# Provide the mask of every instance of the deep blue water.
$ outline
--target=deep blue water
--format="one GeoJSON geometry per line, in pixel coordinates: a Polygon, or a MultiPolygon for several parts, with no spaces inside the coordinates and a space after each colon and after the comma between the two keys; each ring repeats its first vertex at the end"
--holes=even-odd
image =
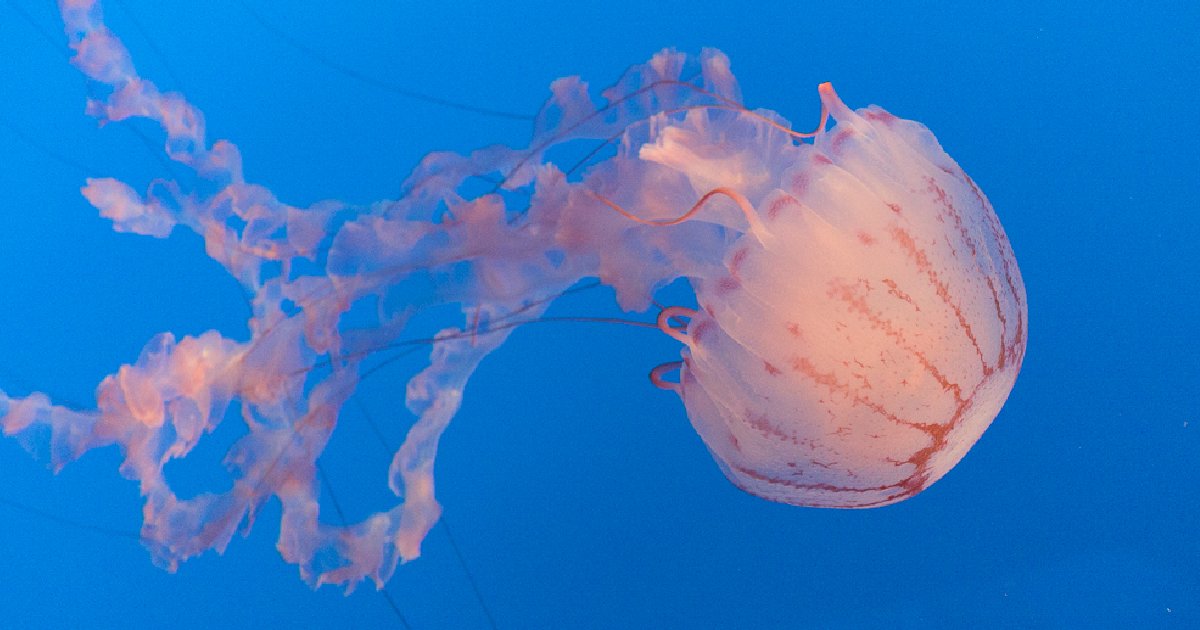
{"type": "MultiPolygon", "coordinates": [[[[1017,252],[1030,303],[1030,342],[1023,372],[1003,412],[966,458],[932,489],[898,505],[867,511],[813,510],[767,503],[725,482],[673,396],[650,386],[644,374],[678,350],[662,335],[619,326],[549,325],[522,329],[478,371],[439,452],[437,489],[466,570],[441,529],[432,531],[422,558],[399,568],[387,589],[414,629],[487,627],[467,569],[500,628],[717,628],[1200,627],[1200,360],[1197,349],[1200,134],[1200,6],[1193,2],[1127,3],[851,3],[570,2],[347,3],[246,1],[281,32],[346,70],[478,106],[533,114],[554,78],[577,73],[599,87],[663,47],[725,50],[750,106],[776,109],[801,129],[816,119],[816,83],[831,80],[851,107],[874,103],[925,124],[990,197],[1017,252]]],[[[97,126],[83,111],[85,84],[69,63],[54,8],[45,2],[10,0],[0,8],[0,390],[43,390],[65,402],[90,405],[94,385],[159,332],[241,331],[247,312],[238,287],[182,229],[167,241],[113,233],[77,192],[87,175],[151,178],[162,174],[156,131],[146,124],[97,126]]],[[[358,203],[394,197],[410,167],[428,150],[527,143],[528,126],[407,99],[324,65],[262,26],[234,0],[195,3],[124,0],[107,6],[108,23],[130,47],[143,75],[185,94],[206,113],[211,137],[230,138],[242,148],[247,176],[296,206],[334,197],[358,203]]],[[[311,592],[274,550],[278,507],[267,508],[250,536],[165,574],[132,538],[141,520],[137,487],[117,474],[118,453],[96,451],[53,477],[12,442],[0,442],[0,625],[11,627],[221,626],[392,627],[400,622],[383,597],[366,586],[347,598],[333,587],[311,592]]],[[[323,463],[340,504],[357,516],[385,505],[387,457],[362,419],[349,411],[323,463]]],[[[403,377],[381,373],[364,385],[363,406],[398,442],[404,429],[403,377]]],[[[594,292],[562,303],[550,314],[614,315],[611,296],[594,292]]],[[[201,452],[190,479],[218,478],[220,451],[201,452]]]]}

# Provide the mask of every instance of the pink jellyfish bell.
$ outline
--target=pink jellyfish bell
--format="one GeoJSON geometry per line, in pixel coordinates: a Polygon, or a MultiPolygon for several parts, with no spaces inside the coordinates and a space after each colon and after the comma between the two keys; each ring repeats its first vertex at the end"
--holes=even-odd
{"type": "Polygon", "coordinates": [[[921,124],[898,118],[875,106],[852,112],[827,83],[820,85],[821,101],[837,126],[817,133],[813,144],[797,145],[775,189],[752,205],[744,198],[738,199],[750,228],[725,255],[724,273],[695,282],[699,311],[670,307],[658,318],[662,329],[685,344],[678,384],[663,381],[661,368],[651,376],[661,386],[678,391],[693,425],[726,475],[736,486],[763,498],[803,506],[851,508],[882,506],[913,496],[942,477],[963,457],[998,413],[1014,383],[1025,351],[1027,310],[1024,287],[1008,240],[986,197],[921,124]],[[690,317],[685,333],[671,323],[682,316],[690,317]]]}

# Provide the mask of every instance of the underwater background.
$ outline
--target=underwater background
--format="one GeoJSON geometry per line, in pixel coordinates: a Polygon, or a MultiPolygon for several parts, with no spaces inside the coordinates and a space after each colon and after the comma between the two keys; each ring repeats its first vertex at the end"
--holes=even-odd
{"type": "MultiPolygon", "coordinates": [[[[378,627],[499,628],[833,628],[1086,627],[1191,628],[1200,626],[1200,288],[1200,150],[1200,6],[1194,2],[958,3],[922,2],[402,2],[109,0],[105,20],[129,48],[142,75],[183,94],[205,113],[210,139],[229,138],[242,150],[247,177],[297,207],[332,197],[359,204],[395,197],[410,168],[428,151],[527,144],[531,124],[404,96],[404,90],[509,113],[535,114],[554,78],[576,74],[599,88],[665,46],[693,53],[710,46],[728,53],[748,107],[774,109],[803,131],[818,119],[817,83],[830,80],[851,108],[873,103],[926,125],[990,198],[1012,242],[1028,290],[1031,335],[1022,375],[999,417],[962,462],[932,488],[900,504],[873,510],[816,510],[770,503],[735,490],[716,468],[674,394],[650,386],[647,370],[678,355],[678,344],[654,331],[616,325],[560,323],[524,327],[474,374],[458,417],[442,439],[436,473],[446,525],[431,532],[420,559],[398,568],[384,596],[365,584],[348,597],[332,586],[312,592],[275,550],[279,506],[267,505],[249,536],[165,573],[136,540],[142,504],[135,484],[120,477],[116,449],[97,450],[53,476],[12,440],[0,440],[0,624],[9,627],[378,627]]],[[[116,233],[78,193],[86,176],[113,176],[137,182],[168,175],[159,131],[144,121],[98,126],[84,111],[86,83],[71,64],[53,3],[4,0],[0,16],[0,388],[14,395],[43,390],[63,404],[92,406],[95,385],[159,333],[242,332],[248,313],[241,289],[184,229],[165,240],[116,233]]],[[[352,520],[389,505],[386,441],[398,445],[411,418],[403,406],[404,364],[367,378],[322,458],[325,490],[352,520]]],[[[224,486],[220,457],[236,433],[219,433],[171,476],[192,493],[224,486]]],[[[620,314],[606,289],[565,297],[548,315],[624,316],[652,322],[652,314],[620,314]]]]}

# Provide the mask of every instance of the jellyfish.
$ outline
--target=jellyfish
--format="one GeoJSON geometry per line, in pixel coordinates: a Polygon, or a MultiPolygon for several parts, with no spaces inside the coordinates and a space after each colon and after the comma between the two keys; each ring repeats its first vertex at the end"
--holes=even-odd
{"type": "Polygon", "coordinates": [[[694,57],[665,49],[596,95],[578,78],[558,79],[536,118],[528,147],[489,146],[466,154],[431,152],[412,171],[399,198],[358,207],[333,200],[296,208],[244,177],[240,151],[230,140],[207,140],[203,114],[180,94],[161,91],[139,73],[94,0],[59,0],[74,63],[93,85],[87,111],[106,124],[142,117],[162,126],[166,156],[194,174],[190,180],[154,179],[142,192],[115,178],[89,178],[81,192],[117,230],[162,238],[177,228],[190,229],[251,296],[252,314],[244,340],[212,331],[180,338],[163,332],[97,386],[95,409],[68,408],[39,393],[17,398],[0,391],[0,426],[57,469],[95,448],[116,445],[122,450],[121,474],[137,482],[144,502],[141,538],[157,563],[169,570],[205,550],[219,550],[272,499],[281,505],[278,550],[310,584],[384,584],[401,561],[413,560],[440,514],[432,471],[440,437],[459,409],[472,372],[520,326],[539,319],[553,300],[590,278],[612,288],[620,308],[638,313],[659,306],[656,328],[680,343],[680,357],[650,370],[651,383],[676,394],[715,462],[735,486],[762,498],[800,506],[851,508],[881,506],[911,497],[938,480],[960,460],[997,415],[1020,372],[1027,336],[1025,291],[1011,246],[987,198],[922,125],[873,106],[851,111],[827,82],[817,89],[823,112],[815,132],[799,133],[776,112],[744,107],[728,58],[713,49],[694,57]],[[405,384],[405,408],[415,418],[385,475],[398,503],[355,524],[330,524],[321,519],[316,463],[372,358],[406,343],[414,315],[450,305],[458,317],[426,342],[429,359],[405,384]],[[184,498],[173,488],[163,468],[187,456],[218,424],[240,418],[247,430],[225,456],[232,487],[184,498]],[[681,278],[694,289],[695,305],[657,305],[656,292],[681,278]],[[554,157],[581,140],[595,148],[567,163],[554,157]]]}

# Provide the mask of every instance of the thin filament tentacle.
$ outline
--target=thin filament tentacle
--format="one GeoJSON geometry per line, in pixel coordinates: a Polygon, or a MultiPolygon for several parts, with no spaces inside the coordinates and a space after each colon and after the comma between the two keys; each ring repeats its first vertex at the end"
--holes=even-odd
{"type": "Polygon", "coordinates": [[[752,205],[746,197],[734,189],[723,186],[712,189],[706,193],[685,212],[677,217],[668,219],[644,219],[628,211],[612,200],[594,191],[588,191],[595,198],[624,217],[644,225],[655,227],[666,227],[676,225],[687,221],[700,211],[711,198],[720,195],[727,197],[737,204],[739,208],[744,215],[750,227],[749,231],[761,240],[767,233],[752,205]]]}

